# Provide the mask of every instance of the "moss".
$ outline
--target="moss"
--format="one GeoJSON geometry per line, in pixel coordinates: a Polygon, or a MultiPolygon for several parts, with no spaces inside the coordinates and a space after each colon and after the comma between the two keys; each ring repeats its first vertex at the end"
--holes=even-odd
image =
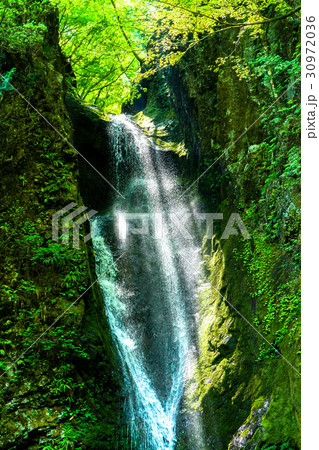
{"type": "Polygon", "coordinates": [[[240,253],[234,258],[234,251],[237,247],[236,238],[227,240],[222,246],[214,237],[212,255],[206,254],[206,263],[210,272],[209,283],[202,286],[199,293],[200,311],[200,334],[199,338],[200,354],[194,375],[188,388],[188,408],[201,410],[206,431],[216,439],[217,448],[223,448],[223,443],[229,441],[240,425],[256,422],[258,418],[253,412],[260,409],[267,398],[271,398],[270,406],[260,425],[249,442],[279,444],[289,439],[297,445],[300,439],[299,418],[300,404],[298,400],[300,377],[282,358],[270,359],[271,352],[264,353],[265,343],[220,296],[219,292],[235,306],[256,327],[260,325],[261,333],[271,341],[271,336],[279,336],[280,327],[285,326],[281,341],[277,344],[284,355],[290,355],[290,362],[298,367],[297,345],[295,332],[297,313],[294,307],[284,316],[283,310],[287,293],[283,276],[276,272],[280,259],[280,252],[277,246],[263,246],[255,239],[253,253],[251,241],[240,246],[240,253]],[[278,308],[274,317],[272,311],[274,297],[278,308]],[[255,283],[250,277],[256,275],[258,279],[255,283]],[[228,266],[234,267],[235,271],[229,272],[228,266]],[[283,320],[278,323],[278,314],[283,320]],[[255,305],[252,300],[258,298],[255,305]],[[251,262],[251,257],[258,258],[251,262]]]}
{"type": "MultiPolygon", "coordinates": [[[[3,157],[0,164],[3,205],[0,216],[0,232],[7,245],[2,249],[3,275],[0,304],[3,323],[0,338],[1,373],[9,369],[0,381],[1,397],[0,406],[1,422],[0,447],[5,448],[36,448],[68,439],[68,446],[80,445],[89,434],[100,433],[99,439],[105,440],[110,449],[115,446],[119,415],[119,383],[116,377],[110,334],[106,319],[101,319],[102,299],[97,287],[79,301],[46,333],[47,329],[85,290],[96,279],[92,249],[81,242],[79,250],[52,241],[52,215],[72,201],[79,205],[83,204],[79,190],[79,176],[77,154],[39,115],[32,111],[26,102],[11,90],[4,92],[0,99],[1,136],[3,157]],[[38,342],[21,357],[20,356],[37,338],[38,342]],[[104,432],[98,423],[105,424],[104,432]]],[[[1,72],[16,67],[11,82],[68,140],[72,142],[72,126],[64,105],[65,87],[64,63],[58,45],[57,12],[53,9],[46,19],[48,30],[43,46],[26,55],[16,52],[1,59],[1,72]]]]}
{"type": "MultiPolygon", "coordinates": [[[[234,32],[224,33],[222,41],[216,37],[206,40],[187,53],[182,60],[166,73],[174,109],[178,117],[189,152],[190,165],[199,165],[201,177],[196,185],[208,211],[222,212],[226,218],[235,211],[240,214],[253,239],[244,242],[240,236],[232,236],[226,241],[219,239],[222,233],[221,226],[216,223],[214,239],[202,246],[208,275],[199,295],[200,319],[199,355],[195,371],[187,391],[188,407],[200,410],[208,448],[226,449],[241,425],[258,421],[252,412],[261,408],[261,403],[270,398],[270,406],[260,425],[249,440],[247,448],[255,444],[260,448],[274,445],[276,449],[290,441],[292,448],[300,448],[300,376],[278,353],[276,349],[299,371],[300,365],[300,185],[299,143],[300,120],[300,96],[297,89],[289,98],[283,97],[278,108],[267,109],[273,101],[273,93],[266,81],[267,68],[273,59],[280,62],[273,72],[276,92],[283,92],[288,78],[279,73],[284,66],[292,72],[298,73],[298,24],[286,22],[284,39],[280,24],[272,24],[267,31],[267,44],[271,57],[265,57],[263,42],[252,42],[243,37],[236,49],[236,55],[250,71],[252,76],[238,77],[238,70],[231,61],[218,69],[217,58],[225,58],[234,51],[234,32]],[[259,335],[261,334],[274,346],[275,350],[259,335]],[[213,62],[208,68],[207,59],[213,62]],[[290,41],[288,47],[283,39],[290,41]],[[254,326],[255,330],[240,315],[254,326]],[[223,344],[227,339],[231,345],[223,344]]],[[[198,176],[197,170],[193,170],[194,179],[198,176]]],[[[184,182],[189,184],[189,176],[184,182]]]]}
{"type": "Polygon", "coordinates": [[[169,151],[174,153],[180,157],[188,157],[188,151],[185,146],[185,142],[176,140],[177,136],[173,134],[170,125],[174,120],[167,121],[169,120],[160,121],[159,122],[157,112],[151,109],[147,109],[142,112],[140,112],[134,116],[134,120],[155,143],[162,151],[169,151]]]}

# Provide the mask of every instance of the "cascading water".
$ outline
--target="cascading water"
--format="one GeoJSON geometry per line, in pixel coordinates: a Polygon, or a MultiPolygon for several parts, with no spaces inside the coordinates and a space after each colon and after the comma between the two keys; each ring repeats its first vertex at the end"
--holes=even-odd
{"type": "Polygon", "coordinates": [[[196,275],[199,265],[199,248],[190,234],[180,226],[189,210],[180,197],[176,174],[167,165],[167,155],[152,144],[139,127],[122,115],[112,117],[112,140],[114,164],[116,171],[117,187],[125,198],[119,198],[112,207],[111,211],[92,220],[92,233],[99,281],[105,301],[105,309],[122,363],[128,398],[128,410],[132,447],[140,449],[173,449],[175,441],[176,422],[187,370],[194,347],[194,326],[196,275]],[[110,227],[110,215],[117,218],[117,231],[110,227]],[[129,234],[127,230],[136,228],[134,234],[129,234]]]}

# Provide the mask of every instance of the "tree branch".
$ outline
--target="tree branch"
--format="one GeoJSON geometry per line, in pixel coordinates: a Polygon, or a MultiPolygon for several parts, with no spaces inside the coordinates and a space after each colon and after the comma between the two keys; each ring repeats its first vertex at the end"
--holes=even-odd
{"type": "Polygon", "coordinates": [[[122,25],[122,23],[114,0],[111,0],[111,3],[115,11],[116,17],[121,31],[123,36],[130,48],[132,53],[133,53],[134,57],[138,60],[140,64],[143,64],[144,61],[138,54],[134,49],[129,38],[128,37],[124,28],[122,25]]]}
{"type": "Polygon", "coordinates": [[[286,14],[272,19],[268,19],[261,21],[249,23],[249,22],[234,24],[227,22],[221,22],[216,18],[197,11],[194,11],[183,6],[179,4],[173,4],[164,0],[156,0],[156,2],[169,6],[173,8],[178,8],[190,13],[195,16],[199,16],[207,18],[215,22],[218,22],[221,24],[216,26],[228,25],[231,28],[235,28],[249,26],[269,23],[275,21],[281,20],[295,14],[297,12],[301,9],[301,5],[292,11],[286,14]]]}

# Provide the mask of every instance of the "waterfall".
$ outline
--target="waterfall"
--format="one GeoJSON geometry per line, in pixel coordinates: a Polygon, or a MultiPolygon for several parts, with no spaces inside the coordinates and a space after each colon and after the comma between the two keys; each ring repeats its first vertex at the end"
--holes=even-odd
{"type": "Polygon", "coordinates": [[[125,198],[118,198],[107,213],[92,220],[92,232],[98,276],[105,303],[105,310],[121,360],[127,399],[127,410],[132,446],[139,449],[174,449],[176,437],[176,422],[185,381],[194,349],[196,280],[199,264],[199,246],[188,225],[187,230],[182,228],[183,217],[191,212],[187,203],[183,201],[175,172],[169,163],[167,155],[153,144],[138,126],[125,116],[112,117],[112,148],[117,187],[125,198]],[[130,213],[131,220],[126,219],[130,213]]]}

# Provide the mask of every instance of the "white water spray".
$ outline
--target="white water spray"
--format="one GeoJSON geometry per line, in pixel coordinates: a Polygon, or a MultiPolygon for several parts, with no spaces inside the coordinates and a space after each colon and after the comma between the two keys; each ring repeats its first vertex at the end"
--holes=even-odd
{"type": "Polygon", "coordinates": [[[113,214],[123,211],[153,214],[161,212],[163,235],[159,240],[150,235],[130,235],[127,240],[110,239],[119,256],[126,251],[117,263],[118,273],[112,265],[113,261],[109,246],[110,240],[106,232],[105,217],[101,216],[92,220],[92,231],[98,275],[105,302],[105,309],[122,363],[127,392],[132,445],[139,449],[173,449],[176,437],[176,422],[187,370],[192,358],[192,339],[195,302],[196,275],[199,264],[199,249],[194,240],[177,237],[168,216],[174,212],[181,217],[190,211],[180,197],[176,175],[167,165],[164,153],[155,149],[137,125],[123,115],[112,118],[113,136],[112,141],[118,187],[126,196],[113,205],[113,214]]]}

